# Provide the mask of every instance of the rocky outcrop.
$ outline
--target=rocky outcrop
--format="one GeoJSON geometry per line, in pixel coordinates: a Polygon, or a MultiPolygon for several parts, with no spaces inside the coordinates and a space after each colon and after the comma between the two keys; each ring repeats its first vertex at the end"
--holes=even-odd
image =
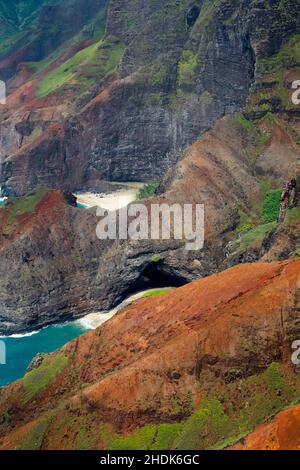
{"type": "MultiPolygon", "coordinates": [[[[161,177],[169,167],[175,163],[184,148],[192,143],[221,116],[241,109],[245,104],[251,86],[255,81],[256,63],[277,52],[285,40],[298,30],[297,2],[290,0],[288,7],[282,8],[281,2],[273,2],[269,5],[257,1],[247,2],[218,1],[213,6],[209,1],[189,2],[150,2],[146,4],[133,0],[125,3],[114,0],[109,3],[107,23],[107,40],[125,49],[117,72],[119,77],[112,83],[100,80],[93,91],[78,103],[78,114],[64,124],[63,131],[58,136],[55,128],[51,129],[33,144],[14,155],[8,155],[3,169],[2,186],[7,194],[24,194],[38,184],[46,184],[52,187],[63,187],[71,190],[92,187],[96,179],[119,180],[147,180],[161,177]],[[189,16],[193,6],[199,6],[199,16],[189,25],[189,16]],[[49,177],[49,165],[54,170],[55,178],[49,177]],[[36,158],[43,153],[43,160],[36,158]]],[[[109,53],[114,54],[114,46],[109,53]]]]}
{"type": "Polygon", "coordinates": [[[0,396],[0,408],[3,419],[0,425],[0,448],[29,448],[37,445],[44,449],[75,448],[80,429],[84,429],[87,441],[94,448],[114,448],[115,433],[120,437],[148,424],[157,426],[161,423],[181,422],[180,438],[176,446],[189,449],[215,445],[218,439],[226,441],[235,438],[234,432],[248,431],[254,416],[258,423],[266,418],[266,414],[285,406],[291,400],[299,398],[300,388],[291,368],[292,342],[299,338],[299,280],[300,260],[286,262],[243,265],[192,283],[163,296],[138,301],[119,313],[110,321],[97,330],[81,336],[44,360],[40,369],[30,372],[22,380],[3,389],[0,396]],[[201,418],[195,419],[200,424],[199,433],[194,427],[193,414],[206,405],[209,415],[209,400],[213,400],[218,426],[222,426],[220,438],[214,427],[201,428],[201,418]],[[233,427],[223,427],[229,418],[231,423],[241,418],[239,431],[233,427]],[[32,440],[37,424],[42,434],[42,440],[32,440]]]}
{"type": "Polygon", "coordinates": [[[99,242],[95,234],[97,222],[94,211],[80,211],[65,203],[60,192],[48,193],[28,214],[14,214],[15,201],[1,211],[1,333],[21,332],[82,315],[93,310],[110,309],[131,292],[148,285],[180,285],[242,262],[284,259],[298,255],[298,228],[295,222],[249,234],[248,230],[262,226],[261,211],[266,186],[278,189],[278,178],[285,180],[293,175],[299,151],[299,121],[291,102],[291,77],[299,77],[295,67],[297,40],[291,36],[297,26],[297,16],[292,15],[294,2],[284,20],[280,4],[274,3],[269,11],[273,24],[263,30],[259,20],[263,6],[255,1],[229,6],[227,2],[213,8],[204,2],[193,25],[188,25],[191,5],[186,3],[170,11],[167,5],[147,3],[145,16],[134,21],[138,2],[126,2],[126,16],[117,1],[109,4],[107,26],[111,43],[103,42],[108,56],[116,46],[124,45],[124,54],[118,71],[100,81],[95,89],[72,105],[78,114],[59,124],[66,108],[59,105],[59,96],[54,93],[42,101],[35,97],[37,80],[26,83],[7,100],[15,113],[13,119],[2,122],[0,136],[4,152],[18,146],[18,152],[5,158],[2,174],[2,189],[9,194],[23,194],[40,184],[71,189],[99,185],[99,179],[145,179],[165,173],[155,198],[147,202],[205,204],[205,245],[202,251],[189,252],[185,248],[185,241],[99,242]],[[185,150],[176,165],[172,165],[177,158],[179,148],[194,140],[202,125],[199,113],[211,122],[221,114],[242,107],[254,77],[255,84],[243,113],[225,117],[217,121],[213,128],[185,150]],[[213,74],[222,77],[221,87],[235,90],[235,100],[231,108],[216,84],[206,81],[213,74]],[[231,89],[223,66],[233,48],[235,52],[229,66],[237,81],[231,89]],[[163,11],[166,35],[159,36],[154,49],[150,27],[159,28],[163,11]],[[161,66],[168,68],[162,81],[153,80],[161,66]],[[254,53],[256,62],[256,77],[249,72],[254,53]],[[136,43],[147,45],[147,60],[153,65],[145,64],[145,50],[136,43]],[[197,72],[190,84],[191,63],[197,72]],[[38,119],[42,119],[38,135],[34,136],[38,119]],[[255,27],[247,33],[249,17],[255,27]],[[283,23],[279,33],[275,26],[276,20],[283,23]],[[244,87],[238,82],[245,79],[244,73],[249,79],[244,87]],[[23,97],[27,108],[18,109],[23,97]],[[280,107],[274,97],[280,96],[280,107]],[[244,58],[238,65],[240,54],[244,58]],[[15,279],[19,280],[16,290],[15,279]]]}
{"type": "Polygon", "coordinates": [[[1,235],[0,246],[1,268],[0,282],[1,302],[1,332],[5,334],[16,332],[22,332],[56,322],[58,320],[64,321],[97,307],[99,295],[92,291],[97,287],[98,268],[103,247],[97,241],[95,229],[97,220],[94,211],[75,209],[73,199],[59,191],[47,192],[38,191],[19,201],[13,201],[1,210],[1,235]],[[17,282],[20,288],[16,288],[17,282]]]}
{"type": "Polygon", "coordinates": [[[26,372],[31,372],[31,371],[36,369],[40,367],[46,357],[46,354],[44,353],[38,353],[32,360],[29,365],[26,372]]]}
{"type": "MultiPolygon", "coordinates": [[[[222,118],[202,139],[188,149],[178,164],[166,174],[155,197],[145,203],[205,204],[205,241],[203,250],[187,251],[183,240],[108,241],[104,243],[96,238],[96,228],[98,221],[95,210],[84,211],[65,205],[60,211],[56,211],[56,204],[37,205],[35,212],[27,214],[25,221],[11,227],[11,233],[6,227],[9,208],[1,210],[2,244],[0,255],[3,272],[1,284],[1,331],[10,332],[23,331],[70,318],[81,316],[93,310],[105,310],[113,307],[131,293],[149,286],[177,286],[208,275],[239,263],[252,262],[261,259],[269,261],[280,260],[298,255],[299,230],[297,220],[288,217],[282,225],[272,224],[265,229],[261,221],[261,210],[265,194],[261,189],[263,184],[277,184],[275,169],[270,168],[269,181],[261,180],[257,174],[255,159],[250,159],[248,155],[256,155],[258,150],[267,154],[274,143],[274,138],[267,139],[264,150],[259,143],[263,135],[258,129],[266,125],[265,118],[258,122],[257,129],[238,115],[222,118]],[[240,233],[241,219],[247,217],[253,226],[249,233],[249,227],[240,233]],[[18,289],[14,288],[16,275],[20,282],[18,289]],[[27,293],[20,298],[19,289],[27,293]]],[[[293,168],[293,160],[278,152],[277,164],[281,164],[283,178],[288,178],[293,168]]],[[[276,117],[269,131],[276,134],[279,122],[283,133],[285,124],[276,117]]],[[[290,147],[290,154],[296,162],[298,148],[293,142],[290,147]]],[[[54,181],[57,175],[49,165],[49,180],[54,181]]],[[[74,165],[74,173],[81,170],[74,165]]],[[[64,131],[57,127],[57,134],[64,131]]],[[[55,152],[52,161],[57,162],[55,152]]]]}

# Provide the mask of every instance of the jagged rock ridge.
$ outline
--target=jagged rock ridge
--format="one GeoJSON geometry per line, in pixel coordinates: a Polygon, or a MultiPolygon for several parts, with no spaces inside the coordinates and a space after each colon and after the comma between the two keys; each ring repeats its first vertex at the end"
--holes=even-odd
{"type": "Polygon", "coordinates": [[[182,149],[193,142],[221,116],[239,110],[245,105],[249,90],[255,79],[256,62],[278,52],[283,42],[299,29],[297,10],[297,2],[273,2],[269,5],[254,1],[232,2],[221,0],[212,5],[209,1],[189,2],[149,2],[145,5],[136,0],[121,3],[113,0],[108,5],[106,32],[101,48],[113,56],[122,50],[121,60],[114,73],[110,72],[85,95],[79,99],[77,113],[60,128],[50,128],[36,140],[31,138],[28,145],[14,153],[14,138],[5,162],[2,175],[2,186],[7,194],[23,194],[40,184],[72,190],[94,186],[97,180],[143,180],[158,178],[177,161],[182,149]],[[192,8],[198,5],[199,15],[192,24],[188,24],[192,8]]]}

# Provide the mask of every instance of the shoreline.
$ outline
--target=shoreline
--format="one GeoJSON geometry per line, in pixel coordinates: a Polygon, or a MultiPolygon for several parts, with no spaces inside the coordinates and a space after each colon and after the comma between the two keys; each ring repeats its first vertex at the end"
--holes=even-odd
{"type": "Polygon", "coordinates": [[[77,199],[77,203],[83,208],[101,207],[107,210],[112,211],[118,210],[129,205],[131,203],[137,199],[138,192],[144,185],[144,183],[128,183],[127,187],[124,187],[124,189],[119,189],[115,191],[107,193],[81,192],[75,194],[77,199]]]}
{"type": "Polygon", "coordinates": [[[111,319],[121,310],[137,300],[144,298],[145,294],[157,291],[158,290],[162,292],[169,292],[176,288],[173,287],[166,287],[162,288],[151,288],[134,294],[123,301],[116,307],[108,311],[97,311],[85,314],[77,318],[73,318],[60,322],[56,322],[41,326],[38,329],[34,330],[8,334],[9,335],[0,334],[0,340],[28,338],[37,334],[48,328],[55,327],[62,327],[68,325],[72,325],[79,326],[87,331],[94,330],[111,319]]]}
{"type": "MultiPolygon", "coordinates": [[[[157,288],[153,288],[151,289],[145,290],[135,294],[126,299],[113,309],[107,312],[103,311],[93,312],[79,319],[75,321],[88,329],[92,330],[96,329],[108,321],[116,315],[120,311],[131,304],[140,299],[145,298],[145,294],[157,291],[157,288]]],[[[175,288],[171,287],[166,287],[164,288],[160,288],[159,290],[162,294],[171,292],[175,288]]]]}

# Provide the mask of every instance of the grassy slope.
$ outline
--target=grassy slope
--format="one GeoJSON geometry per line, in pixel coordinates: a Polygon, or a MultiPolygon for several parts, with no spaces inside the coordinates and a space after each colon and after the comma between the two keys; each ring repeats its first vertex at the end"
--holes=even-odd
{"type": "MultiPolygon", "coordinates": [[[[78,82],[81,88],[85,89],[95,82],[98,75],[104,74],[114,66],[106,57],[101,70],[97,63],[104,58],[96,55],[88,60],[84,57],[89,55],[89,47],[87,50],[77,54],[64,64],[51,74],[44,80],[38,96],[44,97],[56,90],[65,84],[72,81],[74,76],[78,76],[78,82]]],[[[4,13],[5,19],[5,24],[9,24],[9,32],[0,34],[0,55],[5,56],[13,46],[22,47],[35,39],[41,32],[34,26],[34,22],[38,17],[42,6],[46,4],[60,3],[62,0],[37,0],[28,3],[20,2],[18,14],[15,13],[18,18],[14,21],[9,17],[13,17],[13,11],[4,13]],[[27,9],[23,6],[26,3],[27,9]]],[[[44,59],[38,62],[25,62],[28,68],[32,69],[35,78],[48,67],[51,71],[51,65],[63,54],[70,48],[76,47],[87,41],[91,41],[96,45],[103,37],[105,33],[106,23],[106,6],[104,4],[102,9],[76,34],[70,39],[59,45],[57,49],[48,54],[44,59]]],[[[50,26],[44,34],[51,36],[55,29],[55,25],[50,26]]],[[[116,47],[111,54],[111,60],[116,59],[115,55],[119,52],[116,47]]],[[[1,22],[1,2],[0,4],[0,23],[3,32],[4,28],[1,22]]],[[[67,0],[68,3],[73,0],[67,0]]]]}
{"type": "Polygon", "coordinates": [[[4,234],[9,234],[13,232],[18,226],[18,221],[19,217],[23,217],[27,214],[33,213],[37,205],[42,199],[48,190],[40,188],[20,198],[14,198],[10,199],[6,205],[2,208],[0,210],[6,211],[7,209],[8,213],[5,227],[1,228],[4,234]]]}
{"type": "MultiPolygon", "coordinates": [[[[135,431],[132,435],[124,436],[111,435],[107,443],[109,449],[117,450],[142,449],[140,450],[171,449],[190,450],[215,448],[221,449],[235,442],[246,435],[258,425],[286,407],[300,401],[300,381],[299,376],[295,374],[288,368],[278,363],[272,363],[264,373],[238,380],[229,384],[216,387],[216,391],[203,398],[201,405],[191,416],[188,420],[171,424],[158,424],[148,425],[135,431]]],[[[239,372],[232,370],[233,375],[239,372]]]]}
{"type": "Polygon", "coordinates": [[[146,292],[143,296],[145,298],[152,297],[160,295],[162,295],[170,293],[170,289],[158,289],[150,292],[146,292]]]}
{"type": "MultiPolygon", "coordinates": [[[[94,83],[100,80],[115,69],[118,65],[123,53],[124,47],[116,38],[110,37],[104,37],[106,24],[106,10],[104,6],[95,17],[77,34],[40,62],[25,62],[26,66],[33,70],[33,77],[37,77],[48,68],[50,70],[42,75],[37,91],[37,97],[45,97],[70,85],[75,86],[78,93],[88,90],[94,83]],[[67,49],[88,40],[92,41],[91,45],[80,50],[59,66],[54,66],[55,62],[67,49]]],[[[2,40],[0,36],[0,54],[5,52],[27,32],[20,31],[15,34],[2,40]]]]}
{"type": "MultiPolygon", "coordinates": [[[[264,153],[270,139],[276,120],[276,111],[274,107],[279,103],[282,110],[288,110],[294,107],[286,84],[288,73],[292,70],[300,73],[300,34],[291,37],[282,47],[279,53],[258,62],[257,67],[258,83],[271,85],[266,87],[258,87],[250,98],[243,114],[236,114],[236,121],[244,128],[249,140],[254,143],[245,148],[245,155],[251,163],[255,165],[256,158],[264,153]]],[[[251,245],[262,241],[267,234],[276,226],[280,205],[280,198],[283,188],[278,185],[274,187],[274,183],[269,180],[261,179],[261,192],[253,202],[251,208],[240,207],[240,224],[234,232],[240,237],[231,245],[232,252],[243,250],[251,245]]],[[[285,222],[287,225],[293,220],[300,218],[300,212],[298,208],[288,212],[285,222]]],[[[300,144],[300,137],[295,129],[290,128],[288,121],[285,121],[286,129],[296,143],[300,144]]]]}
{"type": "Polygon", "coordinates": [[[123,53],[123,45],[109,38],[94,43],[88,47],[78,52],[63,64],[46,74],[39,83],[37,93],[39,97],[45,97],[57,90],[68,84],[73,84],[77,85],[80,91],[85,91],[96,82],[117,68],[123,53]]]}
{"type": "MultiPolygon", "coordinates": [[[[173,416],[190,415],[186,420],[148,424],[126,435],[116,434],[110,426],[102,422],[95,410],[91,410],[86,414],[82,409],[76,413],[76,409],[68,406],[46,411],[37,422],[23,437],[17,447],[21,449],[41,449],[43,439],[38,437],[46,435],[49,442],[68,430],[77,436],[73,448],[83,450],[102,448],[113,450],[162,450],[173,449],[186,450],[209,449],[222,449],[234,443],[251,432],[257,425],[264,422],[285,408],[300,401],[300,377],[287,366],[273,362],[264,372],[240,379],[240,369],[228,369],[228,383],[219,382],[207,371],[201,375],[200,384],[203,394],[200,406],[194,409],[191,395],[187,392],[185,400],[170,402],[173,412],[173,416]]],[[[23,400],[26,403],[30,397],[38,400],[38,394],[43,392],[67,366],[67,358],[60,356],[48,364],[46,359],[40,368],[28,374],[23,380],[23,400]]]]}
{"type": "Polygon", "coordinates": [[[68,358],[60,353],[53,357],[49,356],[44,359],[40,367],[29,372],[25,376],[23,380],[23,386],[25,390],[24,403],[29,401],[55,379],[55,378],[64,368],[68,362],[68,358]]]}

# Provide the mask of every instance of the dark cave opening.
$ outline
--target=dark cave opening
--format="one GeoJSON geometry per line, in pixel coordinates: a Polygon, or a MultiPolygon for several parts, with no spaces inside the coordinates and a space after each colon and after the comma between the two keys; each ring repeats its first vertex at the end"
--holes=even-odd
{"type": "Polygon", "coordinates": [[[200,14],[200,8],[198,5],[194,5],[189,11],[187,14],[186,19],[187,25],[188,27],[192,27],[194,25],[198,18],[200,14]]]}
{"type": "Polygon", "coordinates": [[[158,262],[152,262],[148,264],[145,268],[140,274],[139,278],[132,284],[126,293],[126,297],[127,297],[143,290],[168,287],[180,287],[186,284],[188,281],[170,268],[165,265],[160,261],[158,262]]]}
{"type": "Polygon", "coordinates": [[[171,268],[166,269],[166,266],[159,262],[151,262],[142,273],[142,275],[147,281],[150,285],[150,287],[179,287],[187,283],[186,279],[182,277],[177,273],[170,269],[171,268]]]}

